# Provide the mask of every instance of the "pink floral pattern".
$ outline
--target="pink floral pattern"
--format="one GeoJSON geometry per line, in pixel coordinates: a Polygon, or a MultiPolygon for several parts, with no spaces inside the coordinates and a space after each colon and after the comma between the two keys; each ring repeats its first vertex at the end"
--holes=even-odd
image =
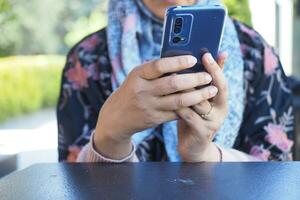
{"type": "Polygon", "coordinates": [[[265,149],[261,146],[258,146],[256,145],[252,147],[250,151],[250,155],[252,155],[257,158],[264,161],[268,161],[271,154],[271,152],[270,151],[265,149]]]}
{"type": "Polygon", "coordinates": [[[289,87],[288,82],[278,57],[271,46],[253,29],[240,23],[236,23],[245,65],[245,77],[246,103],[247,107],[244,112],[244,122],[240,129],[241,136],[237,140],[235,146],[238,149],[249,153],[263,160],[292,160],[291,156],[293,143],[292,139],[294,122],[292,102],[292,93],[289,87]]]}
{"type": "Polygon", "coordinates": [[[240,24],[240,30],[245,33],[252,38],[256,38],[257,36],[257,35],[256,31],[250,28],[243,24],[240,24]]]}
{"type": "Polygon", "coordinates": [[[82,41],[82,43],[80,43],[79,47],[84,48],[86,50],[90,51],[94,50],[95,47],[101,42],[101,38],[100,38],[95,35],[93,35],[89,37],[82,41]]]}
{"type": "Polygon", "coordinates": [[[277,66],[278,68],[278,59],[277,57],[273,52],[272,48],[268,47],[266,47],[264,51],[264,65],[265,73],[268,77],[269,76],[275,73],[276,71],[277,66]]]}
{"type": "Polygon", "coordinates": [[[284,128],[282,125],[278,125],[270,123],[266,126],[263,128],[266,130],[267,134],[265,137],[265,140],[271,144],[276,146],[276,147],[284,152],[288,152],[290,151],[292,146],[293,146],[293,141],[289,140],[286,133],[284,132],[284,128]]]}
{"type": "Polygon", "coordinates": [[[94,63],[90,65],[89,66],[87,70],[88,72],[88,77],[92,77],[93,80],[99,80],[99,75],[100,75],[98,71],[97,65],[94,63]]]}
{"type": "Polygon", "coordinates": [[[72,83],[72,87],[75,89],[80,89],[88,87],[88,82],[87,80],[89,76],[88,75],[88,71],[82,67],[81,63],[80,62],[76,62],[75,67],[67,70],[65,76],[67,77],[68,81],[72,83]]]}

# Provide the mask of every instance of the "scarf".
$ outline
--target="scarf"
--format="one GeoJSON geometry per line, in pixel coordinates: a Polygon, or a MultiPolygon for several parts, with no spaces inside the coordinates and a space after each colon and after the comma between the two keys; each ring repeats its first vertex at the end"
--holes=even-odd
{"type": "MultiPolygon", "coordinates": [[[[163,26],[163,21],[158,18],[144,5],[142,0],[110,0],[109,4],[108,17],[107,37],[108,43],[108,51],[112,67],[112,75],[111,80],[114,91],[121,85],[133,68],[147,61],[160,58],[160,54],[163,26]]],[[[220,49],[221,52],[228,52],[229,54],[224,70],[225,76],[228,82],[229,90],[228,99],[229,109],[229,113],[222,126],[219,130],[214,140],[218,145],[229,148],[233,146],[239,130],[242,120],[244,108],[244,98],[243,81],[244,63],[240,49],[240,45],[235,27],[231,19],[226,17],[225,29],[220,49]]],[[[163,140],[168,158],[170,162],[180,161],[180,157],[177,150],[178,139],[177,134],[177,121],[173,121],[162,124],[162,132],[163,140]]],[[[135,134],[132,137],[133,142],[138,145],[149,136],[155,133],[156,128],[151,128],[135,134]]],[[[219,1],[205,0],[206,1],[197,0],[195,5],[211,4],[220,3],[219,1]]]]}

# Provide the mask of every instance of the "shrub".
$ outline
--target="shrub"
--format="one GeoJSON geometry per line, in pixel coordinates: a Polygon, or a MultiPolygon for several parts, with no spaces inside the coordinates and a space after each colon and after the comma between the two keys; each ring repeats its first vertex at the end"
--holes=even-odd
{"type": "Polygon", "coordinates": [[[39,109],[55,105],[58,97],[61,72],[64,62],[64,56],[19,56],[17,57],[0,58],[0,121],[19,115],[36,111],[39,109]]]}
{"type": "Polygon", "coordinates": [[[223,0],[224,4],[227,6],[229,15],[245,23],[250,26],[252,26],[251,17],[251,13],[249,8],[249,4],[248,0],[223,0]]]}

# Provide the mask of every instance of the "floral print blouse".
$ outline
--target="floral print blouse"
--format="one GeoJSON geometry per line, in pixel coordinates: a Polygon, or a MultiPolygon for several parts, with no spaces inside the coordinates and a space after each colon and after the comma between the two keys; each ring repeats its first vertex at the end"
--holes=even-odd
{"type": "MultiPolygon", "coordinates": [[[[234,23],[237,30],[244,61],[244,82],[245,102],[245,108],[241,127],[233,148],[245,152],[265,161],[270,160],[292,160],[292,155],[291,151],[293,144],[293,119],[292,94],[285,75],[278,57],[274,51],[257,32],[243,24],[234,20],[234,23]]],[[[59,101],[57,107],[58,129],[59,133],[58,139],[59,161],[75,161],[82,146],[89,142],[90,136],[96,125],[98,114],[105,101],[112,93],[111,78],[112,71],[108,55],[106,37],[106,30],[103,29],[86,37],[72,48],[67,58],[66,64],[62,74],[62,81],[59,101]]],[[[137,147],[137,155],[140,161],[157,161],[166,160],[166,153],[164,149],[163,141],[159,135],[151,135],[137,147]]]]}

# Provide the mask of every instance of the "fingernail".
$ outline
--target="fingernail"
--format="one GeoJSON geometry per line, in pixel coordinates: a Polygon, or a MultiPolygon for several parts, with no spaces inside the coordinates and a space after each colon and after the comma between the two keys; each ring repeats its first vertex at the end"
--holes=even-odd
{"type": "Polygon", "coordinates": [[[193,65],[197,63],[197,59],[193,56],[188,56],[188,63],[191,65],[193,65]]]}
{"type": "Polygon", "coordinates": [[[218,91],[218,89],[216,87],[212,86],[210,86],[209,91],[210,95],[215,95],[218,91]]]}
{"type": "Polygon", "coordinates": [[[205,81],[208,83],[212,81],[212,77],[208,74],[206,74],[205,77],[205,81]]]}
{"type": "Polygon", "coordinates": [[[209,52],[207,56],[207,61],[209,64],[213,64],[215,62],[211,54],[209,52]]]}

